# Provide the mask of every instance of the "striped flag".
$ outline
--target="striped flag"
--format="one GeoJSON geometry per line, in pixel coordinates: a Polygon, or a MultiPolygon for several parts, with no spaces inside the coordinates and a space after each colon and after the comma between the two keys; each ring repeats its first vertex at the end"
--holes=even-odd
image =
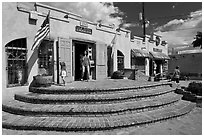
{"type": "Polygon", "coordinates": [[[31,49],[32,50],[40,44],[41,42],[47,35],[50,31],[50,23],[49,25],[50,19],[49,20],[50,16],[50,11],[49,11],[47,16],[46,17],[46,18],[40,28],[37,32],[37,33],[34,39],[34,43],[31,49]]]}

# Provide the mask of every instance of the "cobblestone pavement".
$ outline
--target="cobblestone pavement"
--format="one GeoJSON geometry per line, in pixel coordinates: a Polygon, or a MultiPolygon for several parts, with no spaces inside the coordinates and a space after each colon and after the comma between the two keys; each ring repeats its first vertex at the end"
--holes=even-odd
{"type": "Polygon", "coordinates": [[[56,132],[52,131],[48,132],[49,131],[23,131],[13,130],[3,129],[2,131],[3,135],[202,135],[202,109],[197,107],[193,110],[193,111],[186,115],[185,116],[174,119],[159,123],[155,123],[155,124],[138,127],[134,127],[119,129],[108,131],[86,132],[56,132]]]}
{"type": "MultiPolygon", "coordinates": [[[[162,122],[144,126],[119,129],[107,131],[87,132],[69,132],[41,131],[20,131],[16,130],[2,129],[2,135],[201,135],[202,133],[202,108],[198,107],[196,107],[193,111],[186,115],[178,118],[162,122]]],[[[79,84],[81,88],[85,87],[91,83],[92,82],[82,82],[85,84],[79,84]]],[[[102,82],[100,86],[105,86],[106,87],[110,86],[110,83],[106,81],[107,82],[102,82]]],[[[114,81],[112,82],[116,82],[113,87],[116,86],[120,85],[120,83],[125,84],[125,81],[118,82],[114,81]]],[[[189,82],[190,81],[184,82],[186,81],[182,82],[181,81],[181,86],[187,86],[189,82]]],[[[75,83],[69,83],[69,88],[78,85],[77,82],[75,83]]],[[[100,85],[94,84],[92,84],[92,87],[97,87],[100,85]]],[[[129,82],[128,86],[130,86],[135,83],[129,82]]],[[[136,84],[140,85],[142,83],[136,83],[136,84]]]]}
{"type": "MultiPolygon", "coordinates": [[[[61,86],[54,85],[49,88],[52,89],[56,87],[60,90],[61,89],[85,89],[83,90],[90,89],[112,89],[121,87],[125,88],[126,87],[136,87],[140,86],[149,85],[160,83],[166,83],[164,82],[156,82],[142,81],[138,81],[123,79],[108,79],[104,80],[100,80],[94,81],[96,80],[90,80],[89,82],[83,81],[77,81],[69,83],[66,83],[66,86],[61,86]]],[[[43,87],[42,88],[43,90],[43,87]]]]}

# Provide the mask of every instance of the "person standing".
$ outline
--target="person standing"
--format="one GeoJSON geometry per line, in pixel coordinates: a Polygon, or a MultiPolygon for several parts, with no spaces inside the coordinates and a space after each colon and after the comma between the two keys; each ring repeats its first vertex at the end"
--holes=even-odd
{"type": "Polygon", "coordinates": [[[84,74],[83,73],[83,66],[84,68],[83,63],[83,54],[80,54],[80,67],[81,79],[79,80],[83,81],[84,74]]]}
{"type": "Polygon", "coordinates": [[[67,76],[66,65],[64,62],[60,62],[61,68],[61,72],[60,73],[63,83],[64,87],[66,82],[65,77],[67,76]]]}
{"type": "Polygon", "coordinates": [[[175,71],[174,69],[173,80],[174,78],[177,85],[177,88],[179,88],[179,84],[180,74],[179,66],[176,66],[175,71]]]}
{"type": "Polygon", "coordinates": [[[86,51],[85,50],[84,55],[82,59],[82,80],[84,76],[85,75],[88,82],[89,79],[90,71],[90,60],[88,56],[88,51],[86,51]],[[85,74],[85,72],[87,72],[86,75],[85,74]]]}

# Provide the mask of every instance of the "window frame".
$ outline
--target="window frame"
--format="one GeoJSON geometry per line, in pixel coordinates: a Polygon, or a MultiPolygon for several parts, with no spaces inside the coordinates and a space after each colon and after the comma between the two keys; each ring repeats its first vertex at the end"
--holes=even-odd
{"type": "Polygon", "coordinates": [[[18,39],[15,39],[11,41],[5,45],[6,59],[6,65],[7,76],[7,87],[13,87],[24,86],[28,85],[28,73],[27,56],[27,38],[22,38],[18,39]]]}

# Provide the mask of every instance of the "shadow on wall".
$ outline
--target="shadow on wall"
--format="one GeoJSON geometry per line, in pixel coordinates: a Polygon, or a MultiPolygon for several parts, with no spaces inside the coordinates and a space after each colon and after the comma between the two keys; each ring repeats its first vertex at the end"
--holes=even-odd
{"type": "Polygon", "coordinates": [[[38,58],[38,51],[37,47],[36,47],[33,52],[27,63],[28,63],[28,77],[30,74],[31,70],[38,58]]]}
{"type": "Polygon", "coordinates": [[[113,58],[111,56],[112,51],[112,47],[109,45],[107,48],[107,65],[108,69],[107,70],[108,72],[107,73],[109,78],[113,73],[113,58]]]}

